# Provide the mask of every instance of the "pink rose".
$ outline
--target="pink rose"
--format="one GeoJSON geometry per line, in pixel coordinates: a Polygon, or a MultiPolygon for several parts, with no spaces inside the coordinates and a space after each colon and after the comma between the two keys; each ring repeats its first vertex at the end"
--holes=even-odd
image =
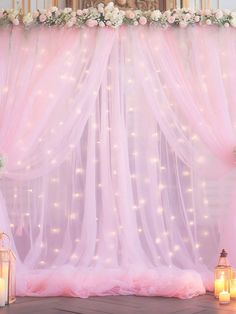
{"type": "Polygon", "coordinates": [[[45,14],[41,14],[39,17],[40,22],[42,22],[42,23],[46,21],[47,19],[46,15],[45,14]]]}
{"type": "Polygon", "coordinates": [[[207,19],[206,22],[207,25],[211,25],[212,23],[210,19],[207,19]]]}
{"type": "Polygon", "coordinates": [[[19,20],[15,18],[16,19],[13,19],[12,23],[14,23],[12,24],[16,26],[19,25],[19,20]]]}
{"type": "Polygon", "coordinates": [[[39,14],[39,12],[38,11],[34,11],[33,13],[33,17],[34,19],[38,18],[39,14]]]}
{"type": "Polygon", "coordinates": [[[224,22],[224,27],[227,28],[231,25],[227,22],[225,24],[224,22]]]}
{"type": "Polygon", "coordinates": [[[135,17],[135,13],[129,10],[127,10],[125,14],[126,17],[130,19],[134,19],[135,17]]]}
{"type": "Polygon", "coordinates": [[[139,18],[139,23],[140,25],[144,25],[148,22],[147,21],[146,17],[142,16],[139,18]]]}
{"type": "Polygon", "coordinates": [[[173,24],[175,21],[175,17],[174,16],[170,16],[169,18],[168,16],[168,23],[173,24]]]}
{"type": "Polygon", "coordinates": [[[195,22],[199,22],[200,20],[200,16],[195,16],[195,22]]]}

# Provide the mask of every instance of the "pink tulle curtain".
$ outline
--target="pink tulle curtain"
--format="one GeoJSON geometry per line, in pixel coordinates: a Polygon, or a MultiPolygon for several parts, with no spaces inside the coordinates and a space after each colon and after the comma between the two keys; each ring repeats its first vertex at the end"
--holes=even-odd
{"type": "Polygon", "coordinates": [[[163,30],[155,27],[126,27],[117,30],[93,28],[73,29],[39,27],[29,30],[18,28],[1,28],[0,55],[0,151],[8,160],[0,178],[0,227],[11,235],[18,259],[17,295],[65,295],[85,297],[92,295],[125,294],[175,296],[186,299],[212,288],[211,271],[216,262],[220,243],[233,254],[233,244],[230,240],[235,229],[229,226],[235,215],[230,209],[231,193],[235,180],[233,151],[235,146],[235,73],[233,69],[236,54],[235,31],[230,29],[195,27],[163,30]],[[223,219],[226,212],[229,218],[223,219]],[[224,230],[233,230],[226,234],[224,230]]]}

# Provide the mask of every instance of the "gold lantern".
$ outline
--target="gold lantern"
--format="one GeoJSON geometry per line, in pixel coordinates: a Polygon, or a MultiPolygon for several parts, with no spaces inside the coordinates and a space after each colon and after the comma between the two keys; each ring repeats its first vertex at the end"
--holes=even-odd
{"type": "Polygon", "coordinates": [[[214,294],[216,298],[220,298],[219,297],[220,292],[224,291],[226,292],[230,292],[230,282],[231,278],[232,268],[229,264],[228,260],[227,259],[227,252],[223,249],[220,255],[218,264],[215,268],[215,273],[214,290],[214,294]]]}
{"type": "Polygon", "coordinates": [[[10,241],[8,235],[2,232],[0,232],[0,306],[2,307],[6,305],[6,304],[10,304],[14,302],[16,299],[16,290],[15,269],[15,265],[16,259],[14,254],[8,246],[6,246],[6,240],[10,241]]]}

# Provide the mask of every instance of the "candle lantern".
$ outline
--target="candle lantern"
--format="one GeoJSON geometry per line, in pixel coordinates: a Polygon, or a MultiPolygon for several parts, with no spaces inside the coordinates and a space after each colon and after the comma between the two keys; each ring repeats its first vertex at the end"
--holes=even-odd
{"type": "Polygon", "coordinates": [[[219,295],[222,291],[230,293],[230,282],[231,278],[232,268],[229,264],[228,260],[227,259],[227,252],[223,249],[220,255],[219,261],[217,266],[215,268],[215,273],[214,290],[214,294],[216,298],[219,298],[219,295]]]}
{"type": "Polygon", "coordinates": [[[5,304],[9,304],[13,303],[16,299],[16,293],[15,266],[16,258],[9,246],[6,246],[6,240],[10,241],[8,235],[2,232],[0,232],[0,306],[4,306],[5,304]]]}

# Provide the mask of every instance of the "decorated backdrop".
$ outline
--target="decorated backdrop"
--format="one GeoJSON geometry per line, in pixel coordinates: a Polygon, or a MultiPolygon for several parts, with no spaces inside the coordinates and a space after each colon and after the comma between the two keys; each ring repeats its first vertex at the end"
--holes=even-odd
{"type": "Polygon", "coordinates": [[[172,296],[188,298],[212,289],[212,270],[217,261],[217,255],[222,247],[229,251],[232,262],[236,263],[234,243],[235,221],[234,198],[235,176],[236,78],[236,34],[234,28],[202,25],[184,28],[147,26],[123,26],[118,29],[98,27],[83,28],[38,26],[27,29],[20,25],[13,27],[7,23],[0,30],[0,152],[1,156],[0,191],[0,228],[11,236],[12,245],[17,255],[17,295],[51,296],[56,295],[79,296],[127,294],[172,296]]]}

